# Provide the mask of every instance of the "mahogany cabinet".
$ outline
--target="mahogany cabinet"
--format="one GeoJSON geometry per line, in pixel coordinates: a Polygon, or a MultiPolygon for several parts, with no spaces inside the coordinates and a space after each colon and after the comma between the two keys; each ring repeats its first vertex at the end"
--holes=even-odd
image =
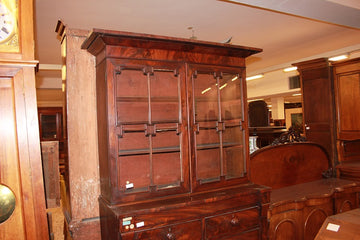
{"type": "Polygon", "coordinates": [[[360,58],[357,58],[344,61],[333,63],[333,69],[335,92],[336,108],[337,130],[337,147],[340,164],[337,167],[339,177],[359,181],[360,179],[360,98],[359,100],[360,92],[360,58]]]}
{"type": "Polygon", "coordinates": [[[266,221],[266,207],[269,200],[269,189],[249,182],[247,174],[249,154],[248,149],[248,125],[246,100],[245,57],[261,51],[260,49],[231,45],[150,35],[95,29],[81,46],[96,57],[96,68],[97,110],[100,176],[100,207],[102,239],[188,239],[191,234],[191,239],[261,239],[263,232],[263,225],[266,221]]]}
{"type": "Polygon", "coordinates": [[[324,147],[327,151],[332,162],[332,168],[337,164],[336,139],[336,122],[334,105],[335,105],[334,87],[330,63],[324,58],[317,59],[301,62],[293,64],[293,65],[297,66],[300,76],[302,95],[302,104],[304,124],[304,132],[308,141],[316,142],[324,147]]]}
{"type": "MultiPolygon", "coordinates": [[[[292,64],[298,67],[301,79],[301,85],[303,97],[303,109],[305,125],[305,133],[308,140],[316,142],[322,145],[326,148],[331,159],[334,167],[345,162],[352,161],[360,161],[360,124],[359,120],[360,116],[360,101],[359,97],[360,91],[360,58],[351,59],[339,62],[329,62],[326,58],[321,58],[308,61],[292,64]]],[[[348,176],[351,169],[344,169],[348,176]]],[[[353,170],[358,173],[358,169],[353,170]]]]}
{"type": "Polygon", "coordinates": [[[359,106],[360,100],[359,98],[360,94],[360,58],[358,58],[340,62],[336,62],[332,64],[334,77],[334,82],[336,105],[337,133],[337,138],[340,140],[353,140],[360,139],[360,104],[359,106]]]}
{"type": "Polygon", "coordinates": [[[334,178],[324,179],[277,189],[272,191],[271,204],[269,208],[268,219],[270,223],[268,233],[269,239],[284,240],[290,239],[297,240],[313,240],[327,217],[336,214],[348,211],[359,207],[359,198],[360,186],[357,182],[334,178]]]}

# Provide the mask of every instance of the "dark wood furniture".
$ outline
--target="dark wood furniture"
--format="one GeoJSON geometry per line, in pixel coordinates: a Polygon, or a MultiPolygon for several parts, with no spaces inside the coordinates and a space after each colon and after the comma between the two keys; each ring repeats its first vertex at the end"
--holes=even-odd
{"type": "Polygon", "coordinates": [[[273,146],[268,146],[258,150],[251,155],[250,166],[250,179],[255,183],[267,185],[273,189],[271,195],[268,217],[269,224],[268,235],[268,239],[286,240],[291,239],[295,240],[314,239],[324,221],[328,216],[359,207],[359,200],[360,184],[356,182],[337,178],[323,178],[324,172],[327,173],[330,161],[326,152],[323,147],[315,143],[305,142],[300,143],[290,143],[273,146]]]}
{"type": "Polygon", "coordinates": [[[44,180],[45,192],[47,209],[48,208],[60,207],[60,182],[59,159],[59,141],[43,141],[41,143],[42,161],[44,180]]]}
{"type": "Polygon", "coordinates": [[[359,175],[360,170],[357,162],[360,161],[360,108],[359,100],[360,90],[360,58],[351,59],[339,62],[329,62],[326,58],[322,58],[293,64],[297,67],[300,74],[303,99],[303,108],[305,127],[305,133],[308,140],[318,143],[325,147],[332,161],[332,167],[337,166],[338,174],[341,178],[354,179],[359,180],[359,175]]]}
{"type": "Polygon", "coordinates": [[[101,188],[100,203],[102,239],[259,239],[266,237],[263,228],[266,221],[266,211],[269,198],[269,189],[249,182],[247,173],[249,168],[248,123],[246,97],[245,66],[245,57],[257,53],[260,49],[192,40],[95,29],[81,47],[96,56],[98,134],[101,188]]]}
{"type": "Polygon", "coordinates": [[[329,216],[323,224],[322,227],[314,240],[340,240],[359,239],[360,217],[360,210],[359,208],[347,212],[331,216],[329,216]]]}
{"type": "Polygon", "coordinates": [[[90,31],[76,29],[66,26],[63,22],[59,21],[57,25],[56,30],[58,37],[61,41],[61,51],[63,63],[63,67],[66,71],[63,77],[63,84],[65,84],[66,103],[64,103],[66,115],[66,120],[63,125],[67,127],[68,162],[66,162],[67,170],[61,183],[61,190],[62,206],[65,218],[65,239],[78,240],[101,239],[98,197],[100,192],[99,166],[97,140],[96,107],[95,59],[95,57],[86,51],[81,49],[81,45],[88,35],[90,31]]]}
{"type": "MultiPolygon", "coordinates": [[[[2,23],[2,33],[9,33],[10,42],[2,35],[0,45],[0,140],[1,144],[0,153],[0,184],[9,188],[15,196],[15,208],[10,218],[0,224],[0,240],[48,240],[48,230],[42,169],[37,110],[35,80],[35,69],[38,62],[34,58],[34,45],[33,0],[12,1],[1,1],[2,23]],[[13,22],[14,35],[6,28],[13,22]],[[17,15],[12,18],[7,16],[8,13],[17,15]],[[5,10],[5,2],[7,7],[11,7],[10,11],[5,10]]],[[[6,192],[0,192],[1,203],[6,192]]],[[[7,211],[7,209],[1,209],[1,215],[7,211]]]]}
{"type": "Polygon", "coordinates": [[[309,141],[315,142],[323,146],[326,150],[332,162],[330,166],[335,166],[337,163],[336,140],[336,133],[335,100],[334,87],[330,63],[326,58],[321,58],[292,64],[297,67],[300,75],[300,79],[302,94],[302,106],[303,112],[304,132],[307,139],[309,141]]]}
{"type": "Polygon", "coordinates": [[[65,134],[64,132],[63,115],[63,107],[38,107],[39,130],[40,130],[40,142],[53,141],[58,141],[58,148],[59,169],[62,174],[65,174],[65,171],[67,159],[67,143],[64,138],[65,134]]]}
{"type": "Polygon", "coordinates": [[[359,99],[360,93],[360,58],[356,58],[331,64],[333,68],[336,106],[337,132],[337,145],[339,164],[337,167],[339,177],[349,179],[360,181],[360,103],[359,99]]]}
{"type": "Polygon", "coordinates": [[[269,111],[267,105],[267,103],[263,100],[259,100],[255,101],[249,102],[248,106],[249,110],[248,109],[249,115],[249,127],[266,127],[270,125],[269,116],[269,111]]]}
{"type": "Polygon", "coordinates": [[[257,136],[257,147],[261,148],[272,144],[273,141],[278,138],[283,134],[286,134],[288,130],[284,127],[274,126],[270,126],[266,127],[250,127],[249,130],[249,135],[252,136],[257,136]]]}
{"type": "Polygon", "coordinates": [[[62,111],[62,107],[39,107],[38,110],[39,125],[40,131],[40,140],[43,141],[61,141],[63,138],[63,132],[62,115],[63,117],[62,111]]]}

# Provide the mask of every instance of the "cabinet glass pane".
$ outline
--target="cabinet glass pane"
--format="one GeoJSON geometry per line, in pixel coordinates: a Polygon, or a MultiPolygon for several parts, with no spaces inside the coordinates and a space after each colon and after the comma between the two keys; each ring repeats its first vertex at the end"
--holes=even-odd
{"type": "Polygon", "coordinates": [[[138,69],[126,69],[122,70],[120,74],[117,74],[116,83],[116,87],[117,119],[118,123],[144,123],[148,121],[148,114],[149,110],[148,101],[148,88],[147,77],[140,68],[138,69]]]}
{"type": "Polygon", "coordinates": [[[219,181],[223,176],[226,179],[242,177],[245,171],[245,158],[244,139],[245,133],[242,127],[242,108],[242,92],[241,83],[237,74],[206,72],[202,73],[197,72],[193,77],[194,124],[193,128],[195,132],[196,152],[196,177],[200,182],[219,181]]]}
{"type": "Polygon", "coordinates": [[[180,107],[181,106],[180,93],[180,74],[175,74],[176,70],[152,66],[142,66],[138,65],[122,69],[118,75],[116,85],[118,147],[119,157],[118,166],[120,175],[119,179],[120,183],[120,190],[128,193],[143,192],[151,192],[163,189],[167,189],[180,186],[183,179],[183,169],[182,156],[180,151],[181,147],[182,131],[180,107]]]}
{"type": "Polygon", "coordinates": [[[180,152],[175,152],[172,153],[153,154],[153,159],[154,179],[154,183],[160,190],[161,188],[178,187],[182,179],[181,178],[181,171],[178,171],[181,169],[180,158],[180,152]]]}
{"type": "Polygon", "coordinates": [[[151,96],[151,116],[153,122],[178,122],[179,118],[179,103],[180,105],[179,96],[179,76],[176,76],[173,71],[159,70],[155,70],[152,76],[150,76],[151,96]]]}
{"type": "Polygon", "coordinates": [[[242,112],[241,97],[241,86],[239,82],[240,81],[236,75],[230,74],[223,74],[223,75],[222,79],[218,80],[220,81],[220,89],[221,87],[220,93],[221,101],[222,119],[225,120],[230,120],[237,119],[241,120],[242,116],[242,112]]]}
{"type": "Polygon", "coordinates": [[[199,150],[198,149],[196,159],[197,157],[197,174],[196,172],[197,179],[201,180],[203,182],[218,181],[221,173],[220,171],[221,167],[219,159],[220,159],[220,153],[218,148],[211,148],[209,149],[205,149],[199,150]]]}
{"type": "Polygon", "coordinates": [[[121,177],[120,180],[120,189],[123,191],[133,192],[142,191],[148,191],[148,186],[151,186],[150,179],[150,167],[149,154],[145,155],[138,155],[122,156],[120,164],[117,166],[119,167],[118,171],[121,177]]]}

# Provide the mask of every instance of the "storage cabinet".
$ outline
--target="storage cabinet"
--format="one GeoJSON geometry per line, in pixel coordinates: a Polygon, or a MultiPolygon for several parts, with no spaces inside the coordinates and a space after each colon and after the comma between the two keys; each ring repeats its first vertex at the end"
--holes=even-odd
{"type": "Polygon", "coordinates": [[[260,49],[231,45],[149,35],[95,29],[81,46],[96,57],[98,136],[101,186],[100,207],[102,234],[103,239],[188,239],[190,235],[192,239],[261,239],[266,216],[264,209],[269,202],[269,189],[249,182],[247,174],[248,170],[248,134],[245,75],[245,57],[257,53],[260,49]]]}
{"type": "Polygon", "coordinates": [[[334,80],[336,102],[337,130],[337,138],[340,140],[356,140],[360,139],[360,108],[359,104],[360,102],[359,98],[360,94],[360,58],[345,61],[332,64],[333,68],[334,80]]]}
{"type": "Polygon", "coordinates": [[[352,180],[359,181],[360,177],[360,125],[359,121],[360,115],[360,102],[359,98],[360,90],[360,58],[356,58],[336,63],[333,64],[333,69],[335,90],[337,129],[337,144],[338,156],[340,164],[337,167],[339,177],[352,180]]]}
{"type": "Polygon", "coordinates": [[[298,69],[300,76],[302,95],[304,125],[305,127],[304,132],[308,141],[316,142],[324,147],[327,151],[332,162],[332,168],[337,164],[336,139],[336,125],[335,110],[334,106],[335,102],[334,87],[330,64],[326,58],[316,59],[292,64],[298,67],[298,69]]]}
{"type": "Polygon", "coordinates": [[[360,185],[354,182],[334,178],[315,181],[273,190],[271,204],[268,216],[270,222],[269,229],[269,239],[287,239],[310,240],[314,239],[326,218],[329,216],[358,208],[359,204],[359,195],[360,185]]]}
{"type": "Polygon", "coordinates": [[[40,142],[49,141],[59,141],[59,156],[61,164],[61,171],[65,168],[64,164],[67,153],[65,152],[67,151],[66,142],[64,138],[63,117],[63,111],[62,107],[38,107],[39,130],[40,130],[40,142]]]}
{"type": "Polygon", "coordinates": [[[356,180],[359,172],[358,162],[360,161],[360,154],[359,150],[360,142],[360,125],[359,121],[360,113],[360,103],[359,98],[360,90],[360,58],[351,59],[339,62],[328,62],[328,59],[321,58],[308,61],[292,64],[298,67],[301,78],[303,98],[303,107],[305,126],[305,131],[307,139],[318,143],[324,146],[327,150],[332,160],[333,167],[337,167],[339,176],[344,178],[356,180]]]}

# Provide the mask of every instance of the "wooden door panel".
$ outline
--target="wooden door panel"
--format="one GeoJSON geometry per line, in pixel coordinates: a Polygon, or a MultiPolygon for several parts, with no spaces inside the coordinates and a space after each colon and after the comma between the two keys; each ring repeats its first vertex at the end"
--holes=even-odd
{"type": "Polygon", "coordinates": [[[357,100],[359,96],[360,92],[360,76],[359,72],[354,74],[340,75],[337,79],[337,94],[338,128],[338,134],[340,139],[348,139],[350,140],[358,138],[360,134],[360,124],[359,120],[360,114],[359,100],[357,100]]]}
{"type": "Polygon", "coordinates": [[[0,240],[20,240],[24,239],[29,240],[48,240],[48,227],[46,217],[46,212],[40,149],[39,132],[36,103],[36,95],[34,73],[34,67],[31,63],[28,67],[0,67],[0,130],[1,134],[0,166],[0,182],[10,188],[15,193],[16,203],[13,215],[6,221],[0,224],[0,240]]]}
{"type": "Polygon", "coordinates": [[[0,163],[0,183],[5,185],[11,189],[15,195],[16,199],[15,209],[10,218],[0,225],[0,239],[16,239],[18,240],[25,239],[25,229],[23,219],[22,202],[19,161],[19,153],[17,143],[18,142],[16,134],[15,115],[14,90],[12,82],[12,79],[7,78],[0,79],[0,123],[1,141],[0,156],[1,154],[0,163]]]}

